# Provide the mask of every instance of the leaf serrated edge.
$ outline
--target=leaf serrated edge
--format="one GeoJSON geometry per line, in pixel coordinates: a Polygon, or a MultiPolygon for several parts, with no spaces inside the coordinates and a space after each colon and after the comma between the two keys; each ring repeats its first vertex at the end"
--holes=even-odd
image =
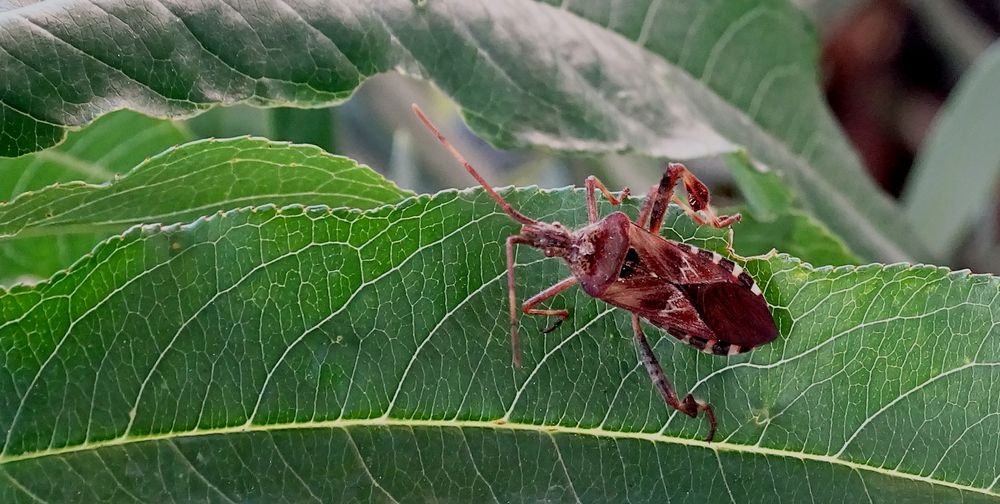
{"type": "MultiPolygon", "coordinates": [[[[477,199],[485,193],[481,188],[473,187],[464,189],[445,189],[432,194],[414,194],[397,202],[366,209],[347,207],[332,207],[325,205],[313,205],[291,204],[278,207],[272,204],[242,207],[216,212],[186,223],[161,224],[163,223],[135,224],[119,234],[113,235],[101,241],[88,253],[63,270],[58,271],[48,278],[32,284],[16,284],[9,286],[0,286],[0,296],[34,290],[50,285],[83,266],[94,258],[95,254],[110,243],[132,242],[143,231],[150,235],[162,232],[175,232],[179,230],[189,230],[219,218],[228,218],[238,214],[250,212],[274,211],[276,215],[295,209],[322,209],[332,214],[334,211],[357,215],[376,214],[405,208],[411,205],[429,202],[442,197],[463,197],[470,201],[477,199]]],[[[861,265],[815,266],[808,262],[786,253],[780,253],[776,257],[762,261],[774,268],[776,260],[782,265],[802,268],[811,272],[827,272],[842,273],[848,270],[866,272],[872,268],[888,269],[902,267],[916,271],[935,270],[945,272],[949,278],[986,278],[1000,280],[1000,278],[988,273],[972,273],[970,269],[952,270],[948,267],[922,263],[897,262],[888,264],[870,263],[861,265]]],[[[551,195],[557,195],[568,192],[582,192],[583,189],[572,186],[550,189],[533,186],[522,187],[507,186],[496,189],[502,195],[512,191],[551,195]]],[[[761,261],[752,258],[750,262],[761,261]]],[[[323,152],[319,147],[311,146],[323,152]]]]}
{"type": "Polygon", "coordinates": [[[900,270],[923,271],[933,271],[943,273],[950,279],[987,279],[996,281],[1000,288],[1000,277],[989,273],[974,273],[968,268],[954,270],[947,266],[924,263],[897,262],[893,263],[869,263],[858,265],[827,265],[815,266],[808,262],[786,253],[780,253],[775,258],[763,261],[773,265],[775,260],[780,260],[780,264],[791,265],[808,271],[825,273],[829,272],[842,273],[849,271],[867,273],[871,270],[879,270],[893,272],[900,270]]]}
{"type": "Polygon", "coordinates": [[[372,173],[377,175],[391,188],[408,195],[414,195],[412,191],[399,187],[395,182],[385,177],[372,168],[349,157],[330,153],[315,145],[273,140],[263,137],[247,135],[225,138],[203,138],[171,146],[158,153],[148,157],[134,167],[123,173],[116,173],[113,179],[102,183],[94,183],[83,181],[73,181],[57,182],[42,188],[17,194],[14,198],[8,201],[0,201],[0,208],[10,206],[29,196],[34,196],[45,191],[55,189],[75,189],[79,188],[100,189],[108,187],[122,179],[130,176],[152,164],[156,163],[180,150],[205,144],[214,144],[220,147],[231,145],[238,146],[239,142],[249,141],[254,143],[253,148],[292,148],[304,151],[313,151],[313,154],[303,153],[337,161],[348,161],[360,168],[366,168],[372,173]]]}
{"type": "MultiPolygon", "coordinates": [[[[403,199],[397,202],[362,210],[365,211],[377,210],[385,206],[402,205],[406,200],[419,196],[409,190],[401,188],[393,181],[386,178],[370,167],[351,158],[330,153],[315,145],[271,140],[266,138],[245,135],[236,137],[219,139],[215,138],[201,139],[172,146],[146,159],[124,174],[117,174],[113,180],[97,184],[81,181],[58,182],[37,190],[22,192],[9,201],[0,201],[0,208],[16,204],[23,198],[33,197],[45,191],[56,189],[104,189],[112,186],[122,178],[129,176],[179,149],[198,144],[216,144],[223,147],[230,143],[238,146],[238,142],[247,141],[257,142],[253,148],[292,147],[315,152],[307,155],[315,155],[335,161],[347,161],[359,168],[366,169],[384,182],[387,189],[399,192],[403,199]]],[[[273,205],[264,205],[239,207],[210,214],[186,223],[146,223],[134,224],[120,233],[112,235],[98,242],[92,250],[65,268],[57,271],[45,279],[29,284],[0,285],[0,296],[30,290],[53,283],[88,262],[100,248],[110,242],[122,242],[137,228],[149,228],[149,226],[159,226],[156,231],[171,232],[178,230],[173,226],[193,226],[217,214],[262,209],[273,205]]],[[[312,205],[289,204],[278,209],[295,207],[316,206],[312,205]]],[[[6,236],[5,239],[17,238],[19,231],[6,236]]],[[[353,209],[350,207],[329,207],[325,205],[318,205],[332,209],[353,209]]]]}

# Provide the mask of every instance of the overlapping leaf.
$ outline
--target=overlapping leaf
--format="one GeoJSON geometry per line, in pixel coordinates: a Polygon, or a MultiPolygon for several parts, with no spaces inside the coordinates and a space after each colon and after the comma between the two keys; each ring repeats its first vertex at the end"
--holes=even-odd
{"type": "Polygon", "coordinates": [[[125,106],[158,116],[185,117],[219,104],[314,105],[344,101],[368,76],[392,70],[423,76],[456,99],[473,129],[499,145],[532,144],[568,151],[604,152],[629,150],[659,157],[681,158],[726,152],[745,145],[756,159],[786,173],[805,205],[864,257],[893,261],[926,255],[898,210],[873,186],[827,112],[816,83],[815,42],[802,15],[785,1],[676,0],[617,3],[595,0],[564,2],[470,2],[463,0],[353,2],[275,1],[224,4],[185,0],[167,1],[37,3],[7,9],[0,17],[7,38],[0,41],[0,72],[6,79],[0,103],[0,154],[17,155],[54,144],[68,127],[77,127],[110,110],[125,106]]]}
{"type": "MultiPolygon", "coordinates": [[[[443,193],[368,212],[292,207],[232,211],[182,226],[142,226],[104,244],[69,272],[34,288],[18,287],[0,296],[0,434],[0,501],[198,500],[227,502],[252,500],[381,501],[689,501],[998,501],[1000,406],[999,280],[931,267],[898,265],[814,269],[784,256],[746,265],[763,287],[782,333],[777,342],[746,355],[726,359],[701,354],[651,329],[656,349],[679,389],[711,401],[719,418],[719,442],[705,445],[705,421],[669,413],[655,394],[634,355],[626,315],[576,291],[552,302],[574,313],[557,332],[538,335],[546,320],[524,319],[525,367],[515,370],[509,362],[502,239],[516,228],[480,193],[443,193]]],[[[584,217],[577,193],[525,190],[509,197],[528,214],[578,225],[584,217]]],[[[517,272],[520,295],[531,293],[567,274],[564,266],[522,249],[517,272]]],[[[670,232],[704,246],[721,248],[722,238],[672,214],[670,232]]]]}
{"type": "MultiPolygon", "coordinates": [[[[190,139],[182,127],[173,122],[150,118],[124,110],[105,115],[82,131],[70,133],[65,142],[56,147],[15,159],[0,159],[0,213],[4,204],[24,192],[38,190],[53,184],[74,181],[102,183],[130,170],[145,159],[167,148],[190,139]]],[[[10,230],[0,219],[0,286],[19,281],[37,281],[70,264],[88,251],[97,243],[111,234],[123,231],[124,227],[97,234],[75,233],[28,237],[11,240],[9,236],[10,230]]]]}
{"type": "Polygon", "coordinates": [[[852,265],[860,263],[842,241],[822,225],[797,208],[791,190],[776,173],[762,171],[756,168],[742,152],[723,157],[746,203],[740,224],[734,227],[734,247],[740,253],[746,255],[764,255],[773,250],[781,251],[816,266],[831,265],[852,265]]]}
{"type": "Polygon", "coordinates": [[[116,175],[129,171],[145,159],[173,146],[191,140],[190,136],[179,123],[146,117],[134,112],[123,110],[102,117],[83,130],[70,133],[65,142],[56,147],[14,159],[0,159],[0,199],[7,202],[25,191],[34,191],[59,182],[80,181],[100,183],[110,180],[116,175]]]}
{"type": "Polygon", "coordinates": [[[28,274],[45,277],[70,264],[65,258],[75,251],[74,260],[91,249],[97,242],[134,224],[171,223],[186,222],[227,209],[266,204],[320,204],[358,208],[369,208],[399,201],[411,194],[398,188],[368,168],[344,157],[330,155],[313,146],[296,146],[254,138],[194,142],[168,151],[141,164],[132,172],[107,183],[98,185],[76,182],[53,185],[38,191],[23,194],[10,203],[0,203],[0,246],[9,259],[0,264],[0,282],[28,274]]]}

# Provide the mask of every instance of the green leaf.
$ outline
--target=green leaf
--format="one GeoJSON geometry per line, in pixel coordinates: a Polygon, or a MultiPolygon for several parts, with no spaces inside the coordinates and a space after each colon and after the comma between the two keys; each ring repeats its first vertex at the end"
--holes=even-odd
{"type": "Polygon", "coordinates": [[[996,43],[979,57],[960,82],[939,114],[917,159],[912,173],[902,196],[910,222],[919,223],[914,229],[923,240],[930,245],[933,252],[939,256],[952,255],[973,220],[995,196],[1000,169],[1000,143],[996,137],[1000,114],[1000,43],[996,43]]]}
{"type": "Polygon", "coordinates": [[[77,127],[114,108],[126,106],[157,116],[186,117],[220,104],[320,106],[344,101],[367,77],[392,70],[422,76],[456,99],[473,129],[499,146],[540,145],[568,152],[632,151],[656,157],[685,158],[730,152],[744,145],[758,161],[785,174],[809,211],[846,239],[861,256],[893,261],[928,256],[897,208],[872,183],[826,109],[816,81],[816,42],[804,16],[784,0],[748,1],[653,0],[621,4],[597,0],[546,3],[534,1],[468,2],[463,0],[297,3],[267,1],[234,5],[179,0],[102,5],[74,0],[9,9],[0,19],[6,37],[0,52],[0,67],[10,82],[0,106],[0,155],[18,155],[58,143],[66,127],[77,127]]]}
{"type": "Polygon", "coordinates": [[[813,265],[857,265],[860,261],[850,251],[843,241],[822,224],[797,208],[791,190],[775,172],[761,170],[752,164],[743,152],[724,156],[724,161],[746,202],[746,209],[733,209],[724,213],[729,214],[739,211],[742,215],[741,222],[733,226],[734,232],[733,244],[736,251],[743,255],[765,255],[773,249],[790,255],[813,265]]]}
{"type": "Polygon", "coordinates": [[[37,190],[55,183],[79,180],[95,183],[108,181],[116,174],[128,171],[147,158],[177,144],[190,140],[190,135],[177,123],[152,118],[130,111],[117,111],[102,117],[82,130],[68,134],[66,141],[55,148],[14,159],[0,159],[0,199],[9,200],[23,192],[37,190]]]}
{"type": "MultiPolygon", "coordinates": [[[[117,111],[102,117],[81,131],[70,133],[65,142],[54,148],[15,159],[0,159],[0,198],[10,200],[27,191],[35,191],[52,184],[71,181],[82,181],[97,183],[108,181],[118,174],[127,172],[145,159],[167,148],[190,139],[189,133],[176,123],[147,117],[131,111],[117,111]]],[[[10,225],[0,217],[0,286],[18,282],[34,282],[72,263],[112,232],[120,232],[126,228],[121,227],[100,234],[50,234],[46,236],[22,237],[12,242],[10,225]]],[[[9,215],[4,202],[0,200],[0,215],[9,215]]]]}
{"type": "Polygon", "coordinates": [[[187,222],[222,210],[266,204],[285,205],[293,203],[370,208],[400,201],[413,193],[400,189],[366,167],[346,158],[330,155],[315,147],[284,144],[255,138],[196,141],[165,152],[141,164],[133,171],[110,182],[98,185],[76,182],[54,185],[38,191],[24,194],[7,204],[0,203],[0,248],[9,260],[0,263],[0,280],[6,283],[26,275],[46,277],[83,255],[101,240],[136,224],[187,222]]]}
{"type": "MultiPolygon", "coordinates": [[[[523,318],[524,368],[512,368],[508,340],[503,239],[517,229],[482,192],[447,192],[369,211],[266,207],[226,212],[185,225],[141,226],[103,244],[71,270],[35,287],[16,287],[0,296],[0,379],[0,501],[24,501],[398,501],[737,501],[927,501],[998,502],[1000,400],[999,278],[924,266],[880,265],[815,269],[785,256],[746,264],[773,308],[782,336],[775,342],[746,355],[724,358],[703,355],[650,327],[652,341],[676,387],[713,403],[719,422],[718,442],[705,444],[706,421],[671,413],[652,391],[633,350],[627,315],[573,289],[550,304],[569,307],[573,316],[555,332],[539,335],[547,320],[523,318]]],[[[527,214],[576,226],[585,220],[580,191],[504,193],[527,214]]],[[[566,267],[532,249],[518,250],[517,286],[522,298],[568,274],[566,267]]],[[[725,244],[719,231],[695,228],[685,217],[671,213],[667,234],[718,250],[725,244]]]]}
{"type": "Polygon", "coordinates": [[[858,258],[851,253],[844,243],[824,226],[807,214],[797,209],[787,209],[768,221],[758,219],[752,211],[743,211],[741,223],[733,226],[734,232],[733,246],[736,252],[745,256],[765,255],[773,249],[785,253],[816,266],[831,265],[835,266],[860,264],[858,258]]]}
{"type": "Polygon", "coordinates": [[[213,137],[233,137],[245,135],[259,136],[274,140],[315,145],[329,152],[336,152],[334,141],[334,123],[332,110],[327,108],[319,109],[299,109],[283,107],[262,109],[245,106],[235,106],[213,109],[186,122],[194,133],[202,138],[213,137]]]}
{"type": "Polygon", "coordinates": [[[753,164],[744,151],[724,156],[723,161],[733,177],[750,210],[757,219],[763,221],[771,221],[777,218],[779,214],[786,212],[793,207],[794,198],[790,189],[777,174],[761,170],[753,164]]]}

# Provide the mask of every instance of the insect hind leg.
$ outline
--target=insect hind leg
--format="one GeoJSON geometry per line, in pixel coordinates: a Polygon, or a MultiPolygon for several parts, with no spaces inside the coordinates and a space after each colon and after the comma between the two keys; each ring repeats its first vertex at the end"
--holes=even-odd
{"type": "Polygon", "coordinates": [[[716,216],[710,207],[710,194],[707,187],[681,163],[669,163],[658,185],[652,188],[636,222],[640,227],[648,227],[649,232],[658,233],[666,215],[669,202],[677,203],[699,225],[710,225],[717,228],[726,227],[740,220],[741,216],[737,214],[716,216]],[[687,202],[683,201],[674,194],[674,188],[679,180],[683,182],[687,196],[687,202]]]}
{"type": "Polygon", "coordinates": [[[709,404],[695,398],[690,394],[686,395],[683,400],[679,400],[674,388],[665,374],[646,338],[642,330],[639,316],[632,314],[632,324],[635,336],[635,343],[643,364],[655,387],[668,406],[695,419],[699,412],[704,412],[709,421],[710,429],[709,433],[705,440],[711,443],[716,431],[716,422],[713,409],[709,404]]]}

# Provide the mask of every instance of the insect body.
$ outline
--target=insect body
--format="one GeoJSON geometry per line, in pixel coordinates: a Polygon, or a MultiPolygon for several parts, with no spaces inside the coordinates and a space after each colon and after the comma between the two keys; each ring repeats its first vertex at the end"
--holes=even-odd
{"type": "Polygon", "coordinates": [[[563,258],[569,265],[572,275],[528,299],[519,308],[524,314],[560,317],[546,332],[552,331],[570,315],[566,309],[538,309],[538,305],[577,284],[589,295],[631,312],[636,347],[653,384],[667,405],[692,417],[703,411],[710,421],[709,442],[714,436],[716,424],[712,407],[689,394],[680,400],[657,360],[639,322],[643,319],[702,351],[718,355],[732,355],[745,352],[776,339],[777,330],[760,289],[740,266],[716,253],[661,238],[659,232],[670,201],[677,203],[699,224],[722,228],[739,221],[740,215],[715,216],[710,207],[708,188],[681,164],[670,163],[659,184],[651,189],[636,221],[619,211],[598,220],[595,190],[600,190],[614,206],[629,194],[626,188],[618,199],[594,176],[586,180],[586,196],[589,224],[573,232],[558,223],[541,222],[523,215],[504,201],[433,125],[415,104],[414,112],[508,215],[522,225],[520,233],[507,238],[506,248],[513,362],[520,367],[520,357],[514,275],[514,246],[524,244],[540,249],[546,256],[563,258]],[[672,193],[678,181],[683,181],[688,198],[686,203],[672,193]]]}

